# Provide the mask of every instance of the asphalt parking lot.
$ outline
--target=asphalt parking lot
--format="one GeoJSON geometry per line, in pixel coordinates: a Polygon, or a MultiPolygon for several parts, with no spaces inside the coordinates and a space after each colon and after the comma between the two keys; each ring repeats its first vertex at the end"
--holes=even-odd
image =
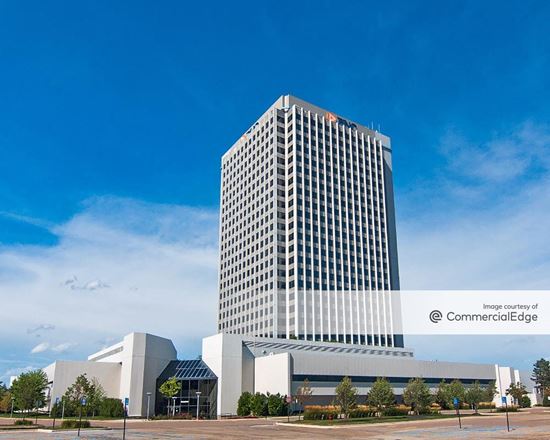
{"type": "MultiPolygon", "coordinates": [[[[463,418],[463,430],[460,430],[456,419],[446,419],[376,424],[347,425],[336,427],[324,427],[290,426],[283,423],[287,419],[247,419],[211,421],[152,421],[130,420],[127,425],[126,440],[159,439],[245,439],[249,440],[268,439],[366,439],[389,440],[428,439],[550,439],[550,411],[541,407],[518,413],[510,413],[511,432],[506,432],[506,422],[504,414],[495,414],[463,418]]],[[[88,440],[122,440],[122,421],[98,421],[93,424],[111,428],[107,430],[82,431],[80,438],[88,440]]],[[[76,432],[57,432],[53,433],[32,431],[0,432],[0,439],[39,439],[60,440],[77,439],[76,432]]]]}

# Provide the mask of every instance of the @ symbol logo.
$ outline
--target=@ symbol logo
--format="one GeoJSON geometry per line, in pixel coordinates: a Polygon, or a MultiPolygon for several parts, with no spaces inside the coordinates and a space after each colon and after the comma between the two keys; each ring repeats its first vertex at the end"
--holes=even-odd
{"type": "Polygon", "coordinates": [[[442,320],[442,315],[441,311],[437,310],[430,311],[429,318],[432,323],[437,323],[442,320]]]}

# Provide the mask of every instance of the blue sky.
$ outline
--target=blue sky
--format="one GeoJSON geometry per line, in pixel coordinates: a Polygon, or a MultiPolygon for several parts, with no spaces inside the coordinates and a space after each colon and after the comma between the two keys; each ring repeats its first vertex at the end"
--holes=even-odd
{"type": "MultiPolygon", "coordinates": [[[[378,124],[392,138],[403,288],[549,288],[549,234],[544,227],[550,207],[550,38],[548,32],[550,5],[547,1],[473,2],[464,1],[314,2],[139,2],[4,1],[0,3],[0,257],[0,292],[5,319],[14,325],[0,337],[0,379],[21,368],[42,365],[58,357],[77,358],[132,329],[161,332],[178,340],[181,354],[197,354],[201,335],[215,332],[216,214],[219,197],[220,156],[279,95],[290,93],[359,122],[378,124]],[[189,312],[189,298],[200,297],[195,315],[204,316],[196,334],[184,329],[195,322],[189,312]],[[155,306],[164,298],[174,298],[180,313],[155,306]],[[109,301],[121,307],[108,310],[94,309],[109,301]],[[66,318],[83,310],[85,322],[66,318]],[[42,306],[31,312],[24,308],[30,303],[42,306]],[[140,307],[127,307],[129,295],[140,307]]],[[[453,350],[447,341],[437,344],[413,340],[419,354],[440,359],[458,357],[491,362],[495,357],[527,366],[540,355],[541,339],[508,339],[511,350],[488,350],[493,341],[474,352],[453,350]]]]}

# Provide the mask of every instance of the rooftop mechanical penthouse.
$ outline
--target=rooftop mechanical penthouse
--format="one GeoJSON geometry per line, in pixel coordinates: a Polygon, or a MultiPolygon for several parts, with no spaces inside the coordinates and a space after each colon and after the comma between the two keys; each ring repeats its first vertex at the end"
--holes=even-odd
{"type": "Polygon", "coordinates": [[[279,98],[241,137],[222,157],[218,331],[239,335],[403,347],[403,337],[393,333],[393,320],[401,311],[386,298],[386,292],[399,289],[399,282],[390,139],[378,132],[289,95],[279,98]]]}

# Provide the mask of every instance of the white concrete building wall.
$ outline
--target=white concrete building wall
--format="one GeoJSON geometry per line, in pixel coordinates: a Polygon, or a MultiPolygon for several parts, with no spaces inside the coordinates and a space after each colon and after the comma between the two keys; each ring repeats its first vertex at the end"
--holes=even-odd
{"type": "Polygon", "coordinates": [[[156,392],[156,380],[171,360],[177,360],[177,352],[172,342],[168,339],[144,333],[133,333],[128,335],[120,342],[89,356],[87,361],[58,361],[44,369],[53,385],[51,396],[54,402],[56,397],[63,395],[68,387],[73,384],[77,376],[85,373],[89,379],[96,377],[104,388],[107,396],[122,399],[129,398],[128,415],[133,416],[145,416],[147,409],[147,392],[151,393],[150,406],[154,409],[156,392]]]}
{"type": "Polygon", "coordinates": [[[279,393],[282,395],[290,395],[291,378],[292,372],[291,363],[292,359],[290,353],[283,353],[279,354],[269,355],[256,358],[254,364],[254,379],[255,384],[254,388],[254,392],[267,393],[274,394],[279,393]]]}
{"type": "Polygon", "coordinates": [[[242,339],[240,336],[227,334],[222,333],[209,337],[203,339],[202,346],[202,359],[214,373],[218,377],[217,390],[217,411],[218,415],[231,414],[236,414],[237,402],[244,389],[243,388],[243,350],[242,339]]]}
{"type": "Polygon", "coordinates": [[[502,397],[506,398],[508,405],[513,404],[511,396],[506,396],[506,390],[509,388],[510,384],[516,382],[515,376],[513,368],[507,367],[502,367],[498,365],[495,365],[496,382],[495,381],[498,394],[495,397],[494,401],[497,406],[502,406],[502,397]]]}
{"type": "Polygon", "coordinates": [[[522,371],[518,371],[519,380],[522,384],[526,386],[526,387],[529,392],[528,396],[531,401],[532,405],[538,404],[542,404],[542,395],[536,392],[536,385],[532,378],[532,372],[522,371]]]}
{"type": "Polygon", "coordinates": [[[306,352],[302,353],[293,352],[294,374],[327,375],[335,374],[353,376],[365,375],[379,377],[416,377],[477,378],[494,379],[494,366],[487,364],[477,364],[465,363],[424,361],[412,359],[398,359],[388,356],[379,356],[322,354],[306,352]]]}
{"type": "Polygon", "coordinates": [[[117,398],[119,397],[119,393],[121,366],[119,363],[94,363],[86,361],[58,361],[43,369],[48,377],[48,381],[52,383],[50,394],[51,401],[55,402],[56,398],[61,398],[64,394],[69,386],[73,384],[78,376],[82,374],[86,374],[88,380],[97,379],[103,388],[107,396],[117,398]]]}
{"type": "Polygon", "coordinates": [[[154,408],[155,400],[156,380],[170,361],[177,359],[177,353],[171,341],[167,339],[144,333],[133,333],[124,337],[123,344],[123,350],[114,356],[120,356],[122,364],[119,395],[121,399],[129,398],[129,406],[128,411],[130,416],[141,416],[146,413],[147,397],[146,393],[151,391],[151,407],[154,408]]]}
{"type": "MultiPolygon", "coordinates": [[[[525,380],[526,374],[508,367],[501,367],[497,365],[449,362],[414,360],[406,349],[388,348],[384,350],[387,354],[365,354],[372,350],[364,346],[288,340],[275,340],[268,338],[253,338],[227,334],[219,334],[203,339],[203,360],[218,377],[218,415],[236,413],[238,399],[243,391],[269,393],[294,394],[299,383],[292,378],[296,375],[309,378],[314,395],[321,396],[334,395],[336,383],[330,378],[318,380],[314,376],[331,376],[335,379],[346,375],[367,378],[385,377],[390,378],[403,378],[403,386],[398,381],[394,388],[394,392],[399,395],[409,378],[422,377],[428,379],[451,379],[494,381],[500,393],[495,397],[495,405],[501,406],[501,397],[512,381],[522,381],[532,393],[534,384],[525,380]],[[254,358],[254,368],[250,370],[250,357],[254,358]],[[253,390],[249,387],[253,383],[253,390]]],[[[356,385],[361,396],[367,394],[370,389],[364,382],[356,385]]],[[[434,392],[438,385],[431,383],[430,387],[434,392]]]]}
{"type": "Polygon", "coordinates": [[[124,341],[121,341],[88,356],[88,361],[101,362],[122,362],[122,352],[124,348],[124,341]]]}

